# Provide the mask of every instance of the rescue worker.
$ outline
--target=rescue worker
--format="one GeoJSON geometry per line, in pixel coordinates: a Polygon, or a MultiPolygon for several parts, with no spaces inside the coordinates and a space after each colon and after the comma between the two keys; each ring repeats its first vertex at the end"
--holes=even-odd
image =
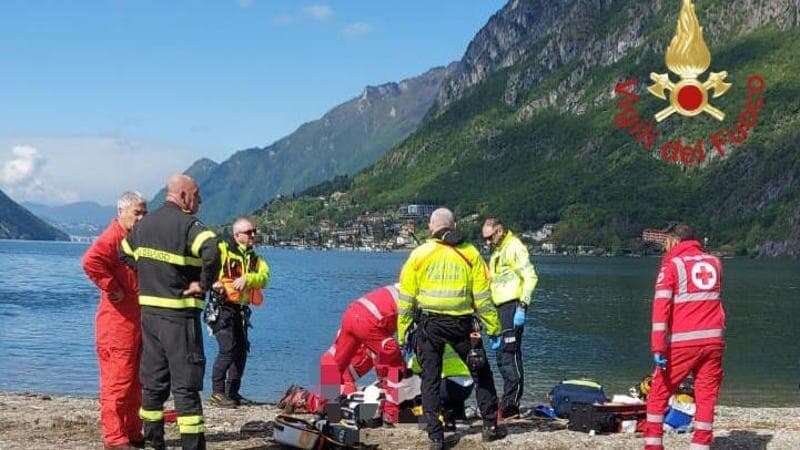
{"type": "MultiPolygon", "coordinates": [[[[439,387],[444,346],[449,343],[463,361],[473,347],[469,335],[474,331],[472,314],[477,314],[491,340],[493,347],[499,347],[500,326],[496,308],[492,305],[486,266],[477,249],[462,239],[455,227],[454,213],[444,207],[432,212],[428,226],[432,238],[413,251],[404,265],[401,273],[398,309],[398,342],[403,347],[410,325],[417,323],[416,351],[422,367],[422,395],[423,409],[432,450],[444,448],[444,432],[440,419],[439,387]]],[[[490,441],[505,436],[504,430],[497,427],[497,396],[490,366],[484,363],[470,372],[477,385],[476,394],[483,421],[483,441],[490,441]]]]}
{"type": "Polygon", "coordinates": [[[399,411],[398,399],[393,396],[389,384],[399,382],[405,368],[400,349],[395,336],[397,325],[397,308],[398,290],[393,284],[369,292],[349,305],[343,314],[341,326],[334,343],[322,357],[320,378],[323,398],[329,401],[341,394],[348,395],[356,390],[355,381],[366,373],[374,366],[379,381],[387,394],[387,398],[382,407],[384,421],[389,424],[397,423],[399,411]],[[361,350],[362,346],[366,351],[361,350]]]}
{"type": "Polygon", "coordinates": [[[155,449],[165,449],[163,404],[172,392],[177,412],[177,421],[183,449],[205,449],[203,410],[199,393],[202,389],[205,364],[200,314],[204,306],[203,295],[211,289],[219,270],[219,249],[215,234],[209,230],[195,217],[201,202],[198,186],[192,178],[184,175],[175,175],[168,180],[166,201],[162,207],[142,219],[121,243],[122,258],[137,268],[142,327],[142,353],[140,365],[140,380],[143,386],[143,398],[140,416],[144,422],[144,438],[155,449]]]}
{"type": "Polygon", "coordinates": [[[686,377],[693,373],[696,409],[691,449],[696,450],[710,449],[713,439],[714,410],[723,377],[722,363],[724,343],[725,315],[721,300],[722,266],[718,258],[707,253],[696,238],[692,228],[684,224],[679,224],[671,229],[665,245],[667,253],[662,260],[656,282],[652,313],[651,347],[655,368],[652,385],[647,398],[647,411],[645,431],[645,450],[662,450],[663,421],[669,400],[686,377]]]}
{"type": "Polygon", "coordinates": [[[147,212],[147,203],[139,192],[124,192],[117,202],[117,216],[106,229],[94,242],[82,258],[82,267],[87,276],[100,290],[100,301],[98,305],[95,322],[96,348],[100,372],[100,417],[104,448],[130,448],[143,445],[142,424],[138,414],[141,403],[141,388],[138,377],[141,347],[140,308],[138,302],[137,274],[120,260],[118,250],[120,243],[131,229],[147,212]]]}
{"type": "Polygon", "coordinates": [[[497,355],[497,363],[503,379],[504,391],[500,406],[500,418],[518,418],[520,401],[523,395],[524,377],[524,369],[522,357],[522,338],[527,310],[531,303],[533,292],[538,282],[538,278],[526,247],[518,237],[504,227],[499,219],[491,217],[486,219],[482,228],[482,236],[487,245],[492,249],[489,265],[490,283],[493,302],[498,310],[502,333],[502,343],[497,355]]]}
{"type": "Polygon", "coordinates": [[[239,392],[249,350],[249,343],[247,333],[251,311],[248,305],[252,302],[260,306],[262,295],[260,291],[266,287],[270,277],[270,269],[266,261],[257,255],[254,250],[256,227],[249,219],[242,217],[235,220],[232,227],[232,237],[227,241],[220,242],[221,268],[218,280],[215,284],[215,289],[226,291],[226,301],[219,306],[219,312],[215,322],[210,325],[218,344],[219,351],[213,367],[211,404],[222,407],[232,407],[253,403],[241,396],[239,392]]]}

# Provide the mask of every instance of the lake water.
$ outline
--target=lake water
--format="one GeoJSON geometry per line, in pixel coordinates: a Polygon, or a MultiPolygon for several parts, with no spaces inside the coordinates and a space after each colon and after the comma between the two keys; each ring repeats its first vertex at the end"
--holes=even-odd
{"type": "MultiPolygon", "coordinates": [[[[597,258],[537,257],[534,262],[541,279],[530,311],[523,342],[526,371],[526,394],[523,402],[542,403],[553,384],[565,378],[592,377],[605,385],[608,393],[624,393],[650,371],[649,338],[652,286],[658,258],[597,258]]],[[[88,246],[80,244],[0,241],[0,390],[96,395],[98,375],[93,333],[97,291],[85,278],[78,261],[88,246]]],[[[294,251],[268,248],[260,250],[272,266],[273,278],[264,305],[253,313],[252,348],[243,384],[243,394],[254,399],[275,400],[291,384],[315,385],[319,355],[330,346],[346,304],[372,288],[395,281],[406,253],[377,253],[294,251]]],[[[800,264],[796,261],[725,260],[724,295],[728,324],[722,404],[742,405],[798,405],[800,342],[800,264]]],[[[208,388],[212,361],[216,353],[216,341],[206,336],[207,367],[206,384],[208,388]]]]}

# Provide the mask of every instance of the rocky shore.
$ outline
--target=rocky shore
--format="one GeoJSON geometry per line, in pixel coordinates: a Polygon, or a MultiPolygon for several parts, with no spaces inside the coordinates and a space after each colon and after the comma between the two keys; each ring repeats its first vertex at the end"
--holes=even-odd
{"type": "MultiPolygon", "coordinates": [[[[98,404],[97,399],[24,393],[0,393],[0,450],[65,449],[103,449],[100,439],[98,416],[98,404]]],[[[713,449],[800,449],[800,408],[754,408],[718,407],[717,436],[713,449]]],[[[488,444],[481,443],[478,423],[471,429],[460,431],[449,438],[457,449],[618,449],[639,449],[643,447],[643,438],[633,434],[619,434],[607,436],[594,436],[565,430],[563,424],[538,420],[524,421],[509,423],[509,436],[502,440],[488,444]]],[[[271,439],[271,422],[280,412],[273,404],[230,409],[207,407],[205,412],[209,449],[273,449],[282,448],[271,439]],[[239,432],[246,422],[258,422],[261,430],[247,434],[239,432]]],[[[369,448],[390,449],[414,449],[427,447],[426,435],[414,425],[401,425],[396,428],[367,430],[361,439],[369,448]]],[[[666,448],[688,448],[690,437],[686,435],[667,435],[665,440],[666,448]]],[[[179,445],[177,431],[174,425],[168,425],[169,445],[179,445]]]]}

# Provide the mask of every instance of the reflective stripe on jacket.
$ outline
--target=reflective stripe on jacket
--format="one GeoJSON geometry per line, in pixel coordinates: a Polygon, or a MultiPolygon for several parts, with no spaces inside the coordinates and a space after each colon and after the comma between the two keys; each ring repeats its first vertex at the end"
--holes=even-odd
{"type": "Polygon", "coordinates": [[[139,288],[139,305],[175,311],[201,309],[205,306],[201,298],[185,297],[183,293],[192,282],[199,282],[203,290],[209,290],[216,279],[219,269],[219,252],[216,236],[192,215],[183,211],[175,204],[167,202],[160,208],[137,223],[120,245],[120,254],[124,261],[137,269],[139,288]]]}
{"type": "Polygon", "coordinates": [[[651,350],[655,353],[663,353],[670,347],[676,348],[704,345],[724,345],[725,315],[721,300],[722,264],[718,258],[704,252],[700,243],[696,241],[685,241],[678,244],[664,257],[656,282],[652,313],[651,336],[651,350]]]}
{"type": "Polygon", "coordinates": [[[269,282],[271,273],[269,265],[263,258],[259,257],[252,248],[244,248],[234,241],[221,241],[219,244],[221,267],[220,265],[219,279],[225,277],[235,280],[244,274],[245,280],[245,288],[240,297],[238,303],[245,305],[250,302],[251,289],[266,289],[269,282]]]}
{"type": "Polygon", "coordinates": [[[489,265],[492,299],[495,305],[500,305],[513,300],[519,300],[526,305],[530,304],[533,292],[538,282],[538,277],[529,256],[527,248],[512,232],[508,231],[497,249],[492,253],[489,265]]]}
{"type": "Polygon", "coordinates": [[[477,249],[466,242],[453,247],[436,240],[429,240],[413,251],[404,265],[400,277],[400,288],[398,304],[398,335],[401,346],[405,340],[405,333],[413,321],[415,308],[435,314],[455,316],[467,316],[477,313],[485,328],[486,333],[490,335],[499,335],[500,327],[497,311],[491,300],[491,295],[487,278],[487,268],[477,249]]]}

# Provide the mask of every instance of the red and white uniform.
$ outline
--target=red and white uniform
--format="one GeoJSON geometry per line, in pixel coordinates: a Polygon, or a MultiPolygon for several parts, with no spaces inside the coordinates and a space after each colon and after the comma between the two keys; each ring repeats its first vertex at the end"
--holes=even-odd
{"type": "Polygon", "coordinates": [[[136,273],[119,259],[118,246],[128,232],[115,219],[93,244],[82,258],[82,265],[87,277],[100,289],[100,300],[96,315],[96,349],[98,356],[100,372],[100,415],[104,444],[109,447],[125,445],[133,441],[142,441],[142,423],[138,413],[141,403],[141,388],[138,377],[141,342],[140,308],[138,302],[138,284],[136,273]],[[122,300],[111,301],[111,293],[122,293],[122,300]]]}
{"type": "Polygon", "coordinates": [[[713,439],[712,427],[715,407],[723,377],[722,362],[724,343],[725,315],[721,299],[722,265],[718,258],[705,253],[700,243],[693,240],[678,243],[663,259],[656,283],[652,314],[651,349],[653,353],[661,353],[667,360],[667,370],[656,369],[647,404],[647,421],[645,431],[645,448],[649,450],[662,449],[663,420],[669,400],[680,384],[690,373],[694,373],[696,410],[692,443],[692,450],[709,450],[713,439]]]}
{"type": "Polygon", "coordinates": [[[374,366],[378,378],[387,394],[387,400],[383,405],[384,418],[389,422],[396,422],[399,408],[390,388],[393,384],[389,374],[397,374],[402,372],[404,366],[399,346],[395,338],[397,327],[397,304],[398,290],[393,286],[387,286],[372,291],[351,303],[343,314],[341,328],[334,343],[321,358],[321,381],[323,397],[330,399],[339,394],[350,394],[356,390],[355,381],[366,373],[374,366]]]}

